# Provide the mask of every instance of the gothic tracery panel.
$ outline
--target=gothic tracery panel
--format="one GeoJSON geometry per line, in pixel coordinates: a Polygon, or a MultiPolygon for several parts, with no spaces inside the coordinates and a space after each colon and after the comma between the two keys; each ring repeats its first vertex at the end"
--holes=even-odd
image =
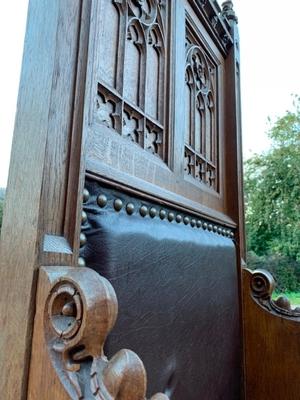
{"type": "Polygon", "coordinates": [[[189,30],[187,26],[186,49],[186,66],[185,83],[186,87],[185,104],[185,118],[186,122],[185,129],[185,173],[216,191],[218,190],[217,169],[217,116],[216,107],[217,85],[217,66],[204,47],[189,30]]]}
{"type": "Polygon", "coordinates": [[[97,43],[99,57],[96,63],[96,73],[98,86],[96,98],[96,121],[101,124],[114,130],[123,137],[135,142],[144,149],[164,159],[165,130],[164,121],[164,109],[165,71],[166,12],[167,2],[159,0],[99,0],[99,17],[97,43]]]}

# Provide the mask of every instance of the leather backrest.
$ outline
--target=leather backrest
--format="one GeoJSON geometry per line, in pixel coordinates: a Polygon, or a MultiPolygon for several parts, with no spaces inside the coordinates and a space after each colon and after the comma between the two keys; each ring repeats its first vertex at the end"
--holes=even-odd
{"type": "Polygon", "coordinates": [[[110,356],[122,348],[130,348],[142,358],[147,371],[149,393],[164,391],[174,400],[229,400],[240,399],[241,365],[241,341],[239,327],[238,286],[235,247],[229,231],[218,225],[215,229],[208,222],[163,206],[113,190],[94,181],[87,181],[86,186],[91,195],[84,206],[88,219],[83,228],[88,242],[80,249],[87,265],[109,279],[115,289],[119,303],[119,315],[116,325],[107,341],[106,355],[110,356]]]}

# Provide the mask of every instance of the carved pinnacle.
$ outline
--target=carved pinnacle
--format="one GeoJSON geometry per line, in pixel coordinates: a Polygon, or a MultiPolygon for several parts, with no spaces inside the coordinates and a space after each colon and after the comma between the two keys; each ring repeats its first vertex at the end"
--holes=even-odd
{"type": "Polygon", "coordinates": [[[222,3],[222,13],[229,21],[231,20],[237,23],[238,23],[238,19],[233,8],[233,2],[230,0],[228,0],[222,3]]]}

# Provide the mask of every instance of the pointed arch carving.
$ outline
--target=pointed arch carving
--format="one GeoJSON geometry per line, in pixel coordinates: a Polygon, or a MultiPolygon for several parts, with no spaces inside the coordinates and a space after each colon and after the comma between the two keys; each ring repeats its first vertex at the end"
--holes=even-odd
{"type": "Polygon", "coordinates": [[[218,191],[217,170],[217,150],[216,95],[216,71],[217,67],[210,58],[206,51],[190,36],[188,31],[186,47],[186,75],[185,118],[186,122],[185,129],[185,174],[190,176],[200,183],[207,185],[213,190],[218,191]]]}
{"type": "Polygon", "coordinates": [[[99,20],[96,37],[99,43],[100,54],[96,67],[97,84],[98,88],[96,98],[96,113],[99,117],[99,103],[106,113],[120,108],[119,116],[121,123],[113,124],[111,117],[106,116],[103,120],[96,118],[97,123],[104,125],[122,136],[134,142],[147,151],[164,159],[166,137],[164,96],[166,83],[165,71],[166,59],[165,39],[167,34],[166,29],[166,12],[169,2],[163,2],[159,0],[99,0],[97,16],[99,20]],[[103,94],[106,99],[108,91],[111,95],[108,103],[103,101],[103,94]],[[102,39],[113,36],[112,40],[104,40],[102,39]],[[118,24],[118,31],[115,30],[118,24]]]}
{"type": "Polygon", "coordinates": [[[144,80],[143,78],[145,74],[145,55],[146,49],[145,38],[145,34],[141,24],[137,18],[132,18],[128,25],[126,39],[125,49],[124,72],[123,94],[125,99],[137,106],[141,107],[143,102],[144,80]]]}

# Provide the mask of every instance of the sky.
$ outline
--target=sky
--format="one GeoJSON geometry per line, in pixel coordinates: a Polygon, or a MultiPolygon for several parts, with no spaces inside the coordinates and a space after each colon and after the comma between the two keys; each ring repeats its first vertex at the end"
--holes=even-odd
{"type": "MultiPolygon", "coordinates": [[[[266,150],[269,144],[266,134],[268,127],[268,117],[274,120],[278,116],[282,115],[292,106],[291,93],[300,94],[300,75],[299,26],[300,0],[287,0],[283,2],[279,0],[233,0],[239,21],[241,48],[241,82],[242,104],[243,144],[244,158],[248,158],[254,153],[266,150]]],[[[8,0],[1,3],[0,29],[0,51],[1,57],[0,70],[0,187],[6,186],[15,113],[23,48],[28,0],[8,0]]]]}

